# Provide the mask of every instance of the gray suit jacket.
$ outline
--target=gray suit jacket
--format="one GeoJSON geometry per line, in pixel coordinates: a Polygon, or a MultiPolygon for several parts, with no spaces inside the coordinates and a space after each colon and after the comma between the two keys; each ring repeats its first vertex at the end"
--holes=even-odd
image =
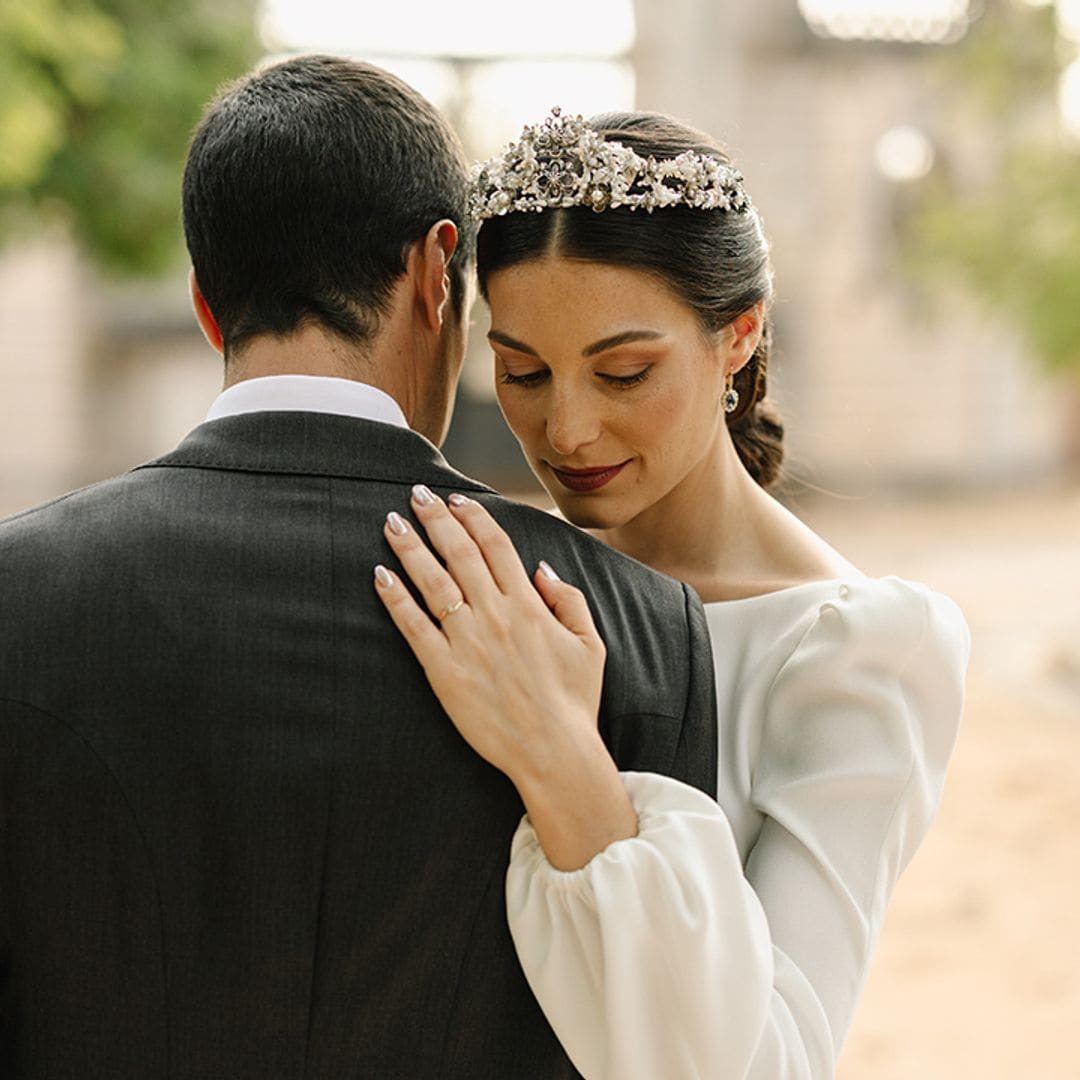
{"type": "Polygon", "coordinates": [[[509,530],[530,569],[542,556],[587,592],[609,652],[601,723],[619,767],[667,772],[713,794],[717,772],[712,666],[703,614],[694,594],[541,512],[512,504],[456,472],[419,435],[384,424],[312,413],[260,413],[206,422],[165,458],[0,523],[0,1075],[12,1078],[209,1079],[575,1077],[517,966],[505,921],[502,886],[510,839],[522,810],[512,785],[471,751],[450,724],[372,590],[372,564],[393,561],[381,533],[387,510],[407,511],[409,484],[422,481],[441,493],[461,490],[482,501],[509,530]]]}

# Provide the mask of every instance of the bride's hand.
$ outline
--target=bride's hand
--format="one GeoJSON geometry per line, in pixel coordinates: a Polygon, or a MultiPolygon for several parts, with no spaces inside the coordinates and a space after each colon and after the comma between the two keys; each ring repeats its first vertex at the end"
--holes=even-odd
{"type": "Polygon", "coordinates": [[[401,515],[390,513],[384,530],[387,539],[436,622],[387,571],[376,575],[377,592],[419,661],[442,705],[469,744],[488,761],[512,777],[546,763],[536,757],[595,728],[600,698],[605,651],[580,590],[560,581],[546,564],[541,564],[531,582],[508,536],[480,504],[461,496],[451,496],[448,505],[420,485],[413,492],[412,507],[432,546],[447,564],[445,569],[401,515]]]}
{"type": "Polygon", "coordinates": [[[580,590],[560,580],[545,562],[530,580],[509,537],[480,504],[461,495],[449,496],[449,506],[420,484],[413,491],[411,506],[445,568],[403,516],[389,514],[384,533],[435,622],[394,575],[380,565],[375,573],[376,591],[422,666],[440,702],[464,738],[483,757],[510,777],[521,795],[550,861],[565,868],[581,865],[610,842],[636,833],[636,817],[596,727],[606,652],[580,590]]]}

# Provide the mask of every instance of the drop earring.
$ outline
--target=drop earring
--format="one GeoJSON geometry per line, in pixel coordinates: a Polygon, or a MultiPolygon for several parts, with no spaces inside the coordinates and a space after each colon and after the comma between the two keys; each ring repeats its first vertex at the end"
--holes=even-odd
{"type": "Polygon", "coordinates": [[[738,392],[734,387],[734,375],[729,371],[725,380],[725,388],[722,397],[722,405],[725,413],[730,414],[734,412],[737,407],[739,400],[739,396],[738,392]]]}

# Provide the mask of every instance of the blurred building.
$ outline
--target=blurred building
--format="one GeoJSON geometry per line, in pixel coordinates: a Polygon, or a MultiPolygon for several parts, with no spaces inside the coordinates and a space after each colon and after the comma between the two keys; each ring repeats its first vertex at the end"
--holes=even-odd
{"type": "Polygon", "coordinates": [[[185,278],[181,276],[150,286],[108,287],[93,273],[62,234],[14,244],[0,253],[0,514],[12,512],[117,472],[169,449],[201,420],[221,385],[220,361],[201,337],[187,303],[185,278]]]}
{"type": "Polygon", "coordinates": [[[983,152],[985,141],[948,127],[926,63],[933,51],[964,31],[967,3],[795,3],[777,0],[738,5],[676,0],[662,5],[639,3],[635,66],[639,103],[683,118],[726,141],[745,175],[772,242],[776,277],[777,362],[771,384],[787,418],[792,470],[813,482],[851,495],[899,485],[986,484],[1034,476],[1059,468],[1067,451],[1070,396],[1040,370],[1013,329],[990,316],[959,289],[952,295],[929,294],[900,270],[895,232],[907,199],[902,161],[881,160],[889,132],[922,133],[931,152],[950,156],[949,167],[971,171],[981,164],[963,158],[983,152]],[[842,17],[857,8],[893,10],[894,18],[842,17]],[[835,21],[803,15],[840,10],[835,21]],[[909,13],[939,8],[921,21],[909,13]]]}
{"type": "MultiPolygon", "coordinates": [[[[931,46],[906,38],[900,22],[861,31],[849,21],[832,27],[810,3],[778,0],[729,5],[713,0],[638,1],[634,42],[599,85],[604,105],[625,105],[609,95],[633,93],[639,107],[667,111],[720,137],[732,149],[772,239],[778,292],[773,314],[778,338],[770,383],[787,419],[792,475],[813,485],[854,497],[905,486],[1011,483],[1051,473],[1065,461],[1070,435],[1069,396],[1037,367],[1014,330],[988,316],[965,293],[930,294],[898,268],[896,230],[908,197],[903,177],[920,174],[919,154],[951,155],[957,168],[983,144],[946,128],[924,68],[931,46]]],[[[93,277],[61,236],[14,244],[0,254],[0,514],[16,510],[166,450],[200,420],[220,384],[220,367],[189,316],[183,276],[151,286],[107,287],[93,277]]],[[[531,481],[491,398],[485,312],[478,305],[473,343],[447,453],[461,467],[504,488],[526,488],[531,481]]],[[[490,153],[496,121],[470,111],[470,97],[492,99],[492,58],[458,57],[442,62],[440,98],[479,155],[490,153]]],[[[528,73],[534,120],[557,101],[576,111],[599,107],[571,94],[557,76],[544,81],[544,59],[531,57],[528,73]]]]}

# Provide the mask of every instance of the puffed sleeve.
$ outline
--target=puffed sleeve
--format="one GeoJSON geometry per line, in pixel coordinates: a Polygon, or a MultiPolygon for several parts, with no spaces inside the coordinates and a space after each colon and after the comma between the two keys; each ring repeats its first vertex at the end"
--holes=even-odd
{"type": "Polygon", "coordinates": [[[628,772],[623,779],[639,817],[639,836],[610,845],[580,870],[564,873],[550,867],[526,817],[514,838],[507,880],[508,917],[516,948],[531,987],[571,1059],[587,1080],[831,1078],[895,881],[921,841],[936,811],[959,720],[969,642],[966,625],[952,601],[896,578],[845,585],[819,609],[768,687],[750,786],[750,804],[764,818],[744,865],[731,827],[720,807],[699,792],[667,777],[628,772]]]}

